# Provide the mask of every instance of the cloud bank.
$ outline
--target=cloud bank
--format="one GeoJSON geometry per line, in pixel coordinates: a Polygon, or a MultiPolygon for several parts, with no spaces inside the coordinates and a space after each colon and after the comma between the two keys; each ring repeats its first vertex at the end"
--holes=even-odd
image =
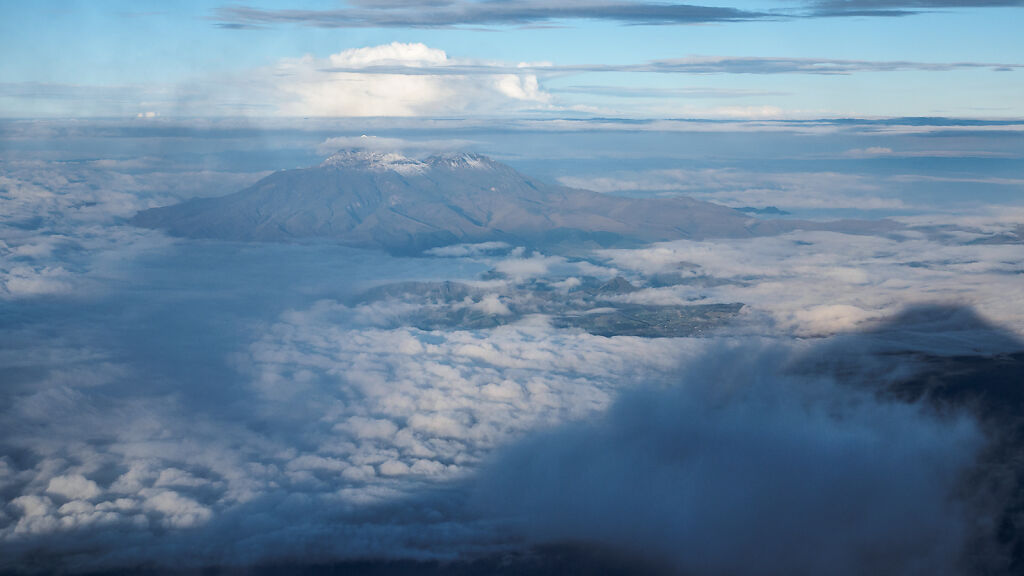
{"type": "Polygon", "coordinates": [[[959,574],[967,526],[962,506],[950,498],[981,440],[970,419],[948,422],[924,413],[916,406],[881,403],[822,378],[801,379],[784,374],[785,349],[742,347],[707,352],[683,375],[677,388],[628,392],[602,417],[539,435],[504,452],[485,473],[477,494],[481,506],[513,517],[527,541],[593,541],[662,560],[682,573],[835,574],[959,574]]]}
{"type": "MultiPolygon", "coordinates": [[[[122,220],[140,207],[241,188],[275,161],[289,165],[338,133],[360,135],[362,121],[312,122],[266,135],[241,123],[2,124],[14,145],[3,153],[0,213],[0,342],[0,570],[61,571],[262,566],[355,561],[445,561],[507,555],[552,542],[585,540],[692,570],[795,573],[852,570],[939,573],[954,563],[972,526],[957,499],[947,497],[983,442],[970,421],[955,411],[944,421],[917,405],[888,403],[854,389],[858,383],[892,381],[918,368],[903,357],[1002,354],[1020,349],[1010,338],[997,338],[964,315],[879,333],[877,324],[915,301],[966,303],[1023,335],[1019,208],[982,211],[969,217],[932,214],[905,220],[910,227],[881,235],[803,232],[754,241],[680,242],[570,256],[543,254],[501,243],[450,246],[417,260],[317,245],[253,245],[175,240],[125,227],[122,220]],[[461,303],[484,314],[506,315],[512,294],[545,279],[552,290],[571,291],[586,276],[621,276],[644,288],[605,296],[611,302],[659,303],[744,302],[738,321],[709,338],[604,337],[554,326],[539,313],[495,329],[422,331],[400,323],[408,312],[429,305],[415,298],[353,303],[350,296],[379,282],[454,280],[472,283],[483,295],[461,303]],[[827,363],[853,349],[846,372],[792,369],[802,357],[827,363]],[[162,158],[126,154],[157,149],[162,158]],[[262,140],[281,148],[249,148],[262,140]]],[[[547,159],[544,147],[515,147],[513,130],[490,136],[459,123],[456,131],[408,130],[410,145],[492,137],[510,156],[547,159]]],[[[525,141],[571,148],[576,133],[543,122],[525,141]]],[[[608,120],[615,147],[622,147],[621,125],[608,120]]],[[[868,148],[843,139],[834,149],[868,148]]],[[[703,150],[711,138],[693,138],[703,150]]]]}
{"type": "MultiPolygon", "coordinates": [[[[671,287],[646,289],[621,297],[632,303],[681,304],[699,302],[745,302],[747,314],[765,313],[771,317],[770,329],[806,336],[825,335],[863,327],[866,322],[895,314],[903,307],[917,303],[964,303],[976,307],[984,317],[998,319],[1018,335],[1024,334],[1024,302],[1010,286],[1017,282],[1024,264],[1018,244],[949,244],[930,239],[918,230],[887,238],[826,232],[798,232],[765,239],[709,242],[677,241],[635,250],[610,250],[602,252],[613,266],[621,270],[692,275],[695,281],[671,287]]],[[[984,351],[988,343],[979,340],[976,351],[984,351]]],[[[967,242],[980,236],[965,232],[967,242]]]]}

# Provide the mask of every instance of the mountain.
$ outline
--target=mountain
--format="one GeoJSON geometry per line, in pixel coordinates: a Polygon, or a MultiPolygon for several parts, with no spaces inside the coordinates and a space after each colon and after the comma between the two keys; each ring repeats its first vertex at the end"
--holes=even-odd
{"type": "Polygon", "coordinates": [[[528,178],[508,166],[476,154],[437,155],[418,161],[398,154],[352,149],[339,151],[316,167],[276,172],[244,190],[222,197],[192,199],[181,204],[142,211],[131,222],[142,227],[162,229],[176,236],[252,241],[284,241],[308,238],[329,238],[350,246],[385,249],[396,253],[416,253],[437,246],[498,240],[526,244],[549,244],[567,240],[592,242],[602,245],[713,237],[740,237],[776,233],[795,227],[794,221],[755,220],[733,209],[688,198],[624,198],[546,184],[528,178]]]}

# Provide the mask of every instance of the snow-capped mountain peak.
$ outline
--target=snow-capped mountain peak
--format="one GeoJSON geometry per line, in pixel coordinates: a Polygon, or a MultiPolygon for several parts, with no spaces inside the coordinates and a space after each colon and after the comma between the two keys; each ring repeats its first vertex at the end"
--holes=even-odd
{"type": "Polygon", "coordinates": [[[347,168],[374,171],[394,171],[402,174],[417,173],[421,172],[427,168],[426,164],[395,152],[389,152],[360,148],[341,149],[322,162],[321,167],[347,168]]]}
{"type": "Polygon", "coordinates": [[[480,154],[470,153],[457,153],[451,154],[434,155],[426,159],[425,163],[434,168],[461,169],[493,169],[498,165],[489,158],[480,154]]]}

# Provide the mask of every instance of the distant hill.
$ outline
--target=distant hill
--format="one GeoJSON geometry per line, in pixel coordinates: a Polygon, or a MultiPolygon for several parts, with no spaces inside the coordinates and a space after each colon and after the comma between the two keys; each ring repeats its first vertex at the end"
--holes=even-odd
{"type": "Polygon", "coordinates": [[[769,206],[762,208],[748,206],[736,208],[738,211],[751,214],[766,216],[779,216],[790,215],[790,212],[782,210],[774,206],[769,206]]]}
{"type": "Polygon", "coordinates": [[[249,241],[285,241],[308,238],[329,238],[350,246],[383,249],[397,253],[417,253],[436,246],[496,240],[535,245],[573,241],[605,246],[689,238],[742,237],[777,233],[799,227],[821,228],[820,224],[755,219],[730,208],[688,198],[625,198],[546,184],[528,178],[508,166],[476,154],[436,155],[421,161],[390,153],[353,149],[339,151],[316,167],[276,172],[242,191],[222,197],[192,199],[181,204],[142,211],[131,220],[134,225],[165,230],[176,236],[249,241]]]}

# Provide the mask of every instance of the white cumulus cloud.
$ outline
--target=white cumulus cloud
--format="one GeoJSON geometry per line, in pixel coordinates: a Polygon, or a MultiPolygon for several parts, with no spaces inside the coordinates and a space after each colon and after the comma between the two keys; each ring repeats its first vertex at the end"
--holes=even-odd
{"type": "Polygon", "coordinates": [[[490,73],[450,73],[450,66],[469,63],[450,58],[444,51],[418,43],[394,43],[350,49],[322,58],[311,56],[281,60],[271,72],[273,84],[282,94],[276,105],[279,113],[291,116],[332,116],[355,117],[380,116],[413,116],[479,112],[498,113],[548,105],[550,97],[542,88],[536,75],[525,70],[520,74],[490,73]]]}
{"type": "Polygon", "coordinates": [[[47,487],[47,492],[65,497],[71,499],[88,499],[93,498],[99,495],[101,491],[96,483],[79,474],[54,477],[50,480],[47,487]]]}

